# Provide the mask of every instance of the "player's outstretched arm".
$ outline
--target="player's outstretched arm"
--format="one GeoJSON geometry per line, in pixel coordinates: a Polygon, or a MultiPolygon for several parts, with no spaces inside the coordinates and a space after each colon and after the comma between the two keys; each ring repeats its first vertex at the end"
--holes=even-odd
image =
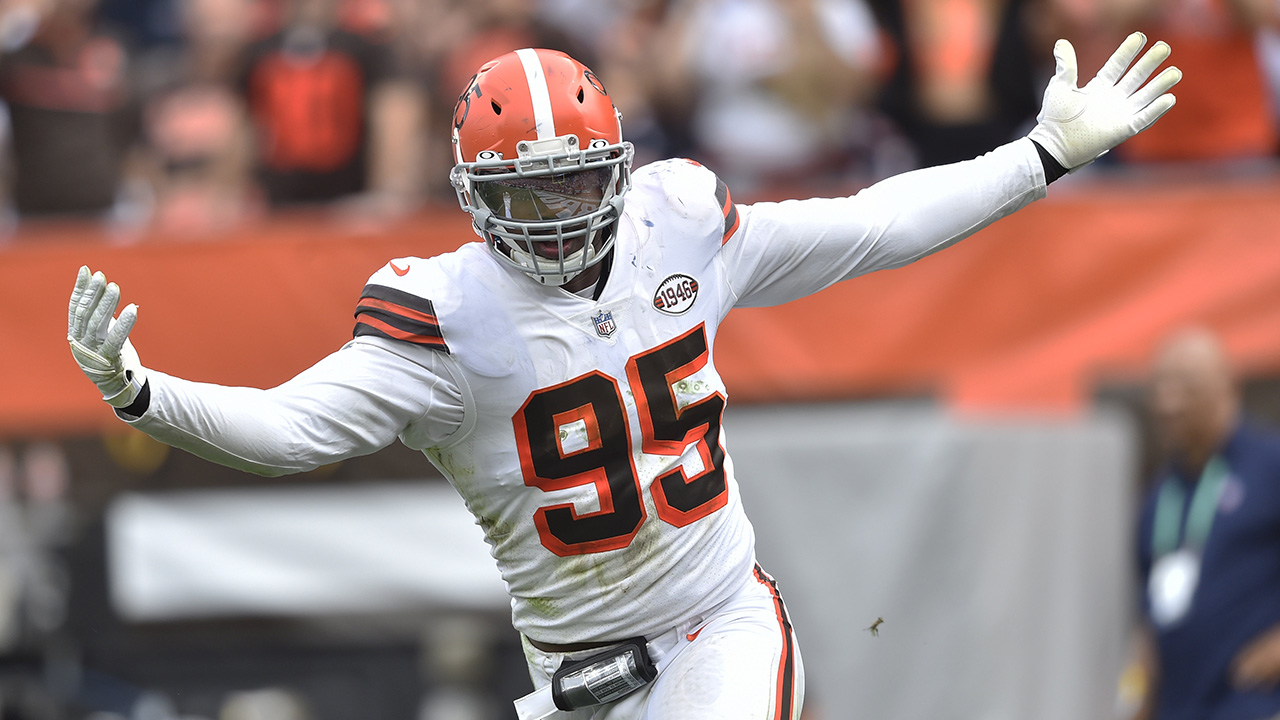
{"type": "Polygon", "coordinates": [[[1076,54],[1071,42],[1059,39],[1054,48],[1056,71],[1045,91],[1042,109],[1029,137],[1043,148],[1066,170],[1075,171],[1153,124],[1175,104],[1175,96],[1169,92],[1182,78],[1181,70],[1171,65],[1153,78],[1152,73],[1172,54],[1169,45],[1159,40],[1134,63],[1147,41],[1145,34],[1136,32],[1128,36],[1092,80],[1079,88],[1076,54]]]}
{"type": "Polygon", "coordinates": [[[449,436],[462,422],[463,404],[461,393],[440,353],[376,338],[359,338],[274,389],[235,387],[189,381],[156,370],[144,371],[127,338],[136,320],[136,308],[131,304],[113,318],[121,290],[99,273],[80,268],[69,306],[68,338],[74,358],[123,421],[161,441],[210,461],[252,473],[271,476],[302,471],[378,450],[412,427],[415,446],[427,447],[449,436]],[[421,392],[405,393],[404,387],[422,388],[421,392]]]}
{"type": "Polygon", "coordinates": [[[1031,133],[975,159],[911,171],[887,178],[847,198],[823,198],[737,206],[740,228],[725,250],[737,306],[770,305],[797,299],[836,282],[877,270],[900,267],[954,244],[1046,195],[1046,185],[1069,171],[1078,169],[1155,122],[1175,104],[1169,91],[1183,76],[1175,66],[1151,76],[1170,55],[1169,45],[1159,41],[1136,61],[1147,40],[1140,32],[1129,36],[1092,80],[1078,88],[1075,50],[1066,39],[1056,43],[1057,71],[1045,91],[1044,106],[1031,133]]]}

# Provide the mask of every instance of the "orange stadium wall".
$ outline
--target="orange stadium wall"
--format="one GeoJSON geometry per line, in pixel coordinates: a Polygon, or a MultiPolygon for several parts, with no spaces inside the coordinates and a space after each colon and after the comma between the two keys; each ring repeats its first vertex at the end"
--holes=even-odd
{"type": "MultiPolygon", "coordinates": [[[[1068,178],[1050,197],[951,249],[902,269],[871,274],[783,307],[737,310],[723,326],[713,352],[735,402],[784,402],[933,392],[964,412],[1074,411],[1083,406],[1100,377],[1137,378],[1156,342],[1176,325],[1203,322],[1220,331],[1233,357],[1248,375],[1280,372],[1280,181],[1185,182],[1170,180],[1133,185],[1114,180],[1075,182],[1068,178]]],[[[353,306],[368,275],[393,257],[437,255],[474,239],[466,217],[455,208],[437,208],[387,227],[358,226],[324,214],[279,217],[214,238],[190,239],[155,233],[127,238],[81,224],[28,225],[0,249],[0,373],[9,383],[0,397],[0,436],[26,437],[91,432],[115,421],[66,352],[63,313],[76,270],[82,263],[106,272],[140,308],[134,340],[146,365],[191,379],[263,387],[278,384],[350,339],[353,306]]]]}

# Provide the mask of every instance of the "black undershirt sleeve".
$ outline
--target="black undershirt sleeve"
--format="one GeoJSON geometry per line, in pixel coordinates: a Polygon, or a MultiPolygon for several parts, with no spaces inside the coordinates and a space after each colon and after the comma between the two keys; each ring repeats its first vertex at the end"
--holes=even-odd
{"type": "Polygon", "coordinates": [[[127,416],[127,419],[134,420],[143,416],[149,407],[150,395],[149,381],[145,381],[136,398],[131,404],[123,408],[116,408],[116,414],[123,416],[127,416]]]}
{"type": "Polygon", "coordinates": [[[1035,146],[1041,160],[1045,175],[1047,184],[1052,182],[1068,173],[1068,169],[1064,167],[1043,147],[1037,142],[1033,140],[1035,146]]]}

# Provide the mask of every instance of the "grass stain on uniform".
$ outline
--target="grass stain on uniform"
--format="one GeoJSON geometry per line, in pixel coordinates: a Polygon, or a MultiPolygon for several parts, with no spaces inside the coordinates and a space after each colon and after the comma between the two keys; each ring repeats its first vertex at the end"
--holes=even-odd
{"type": "Polygon", "coordinates": [[[580,584],[588,580],[593,573],[593,569],[596,564],[589,555],[576,555],[563,558],[558,565],[558,574],[575,583],[580,584]]]}
{"type": "Polygon", "coordinates": [[[630,545],[626,563],[627,567],[623,568],[624,578],[640,572],[648,564],[653,562],[653,558],[660,550],[660,544],[661,536],[655,523],[645,523],[630,545]]]}
{"type": "Polygon", "coordinates": [[[531,597],[524,600],[531,610],[540,615],[547,618],[554,618],[558,613],[554,598],[544,597],[531,597]]]}
{"type": "Polygon", "coordinates": [[[673,387],[676,393],[685,394],[707,394],[712,391],[712,387],[706,382],[700,379],[690,380],[687,379],[676,382],[673,387]]]}
{"type": "Polygon", "coordinates": [[[476,520],[488,539],[495,545],[500,543],[512,535],[514,531],[514,524],[489,515],[485,513],[473,511],[476,520]]]}
{"type": "Polygon", "coordinates": [[[461,487],[473,478],[475,474],[474,467],[459,465],[452,454],[446,454],[437,448],[426,448],[422,452],[430,458],[434,465],[452,481],[456,486],[461,487]]]}
{"type": "Polygon", "coordinates": [[[511,522],[503,520],[490,512],[488,508],[477,498],[464,498],[467,509],[473,516],[485,535],[489,543],[496,546],[507,539],[514,533],[515,527],[511,522]]]}
{"type": "Polygon", "coordinates": [[[715,388],[704,380],[698,379],[685,379],[677,382],[672,386],[677,403],[677,407],[681,409],[693,403],[701,400],[715,392],[715,388]]]}

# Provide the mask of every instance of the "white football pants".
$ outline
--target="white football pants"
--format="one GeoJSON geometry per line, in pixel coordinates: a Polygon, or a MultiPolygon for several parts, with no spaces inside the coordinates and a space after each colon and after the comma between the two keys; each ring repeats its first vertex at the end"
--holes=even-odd
{"type": "MultiPolygon", "coordinates": [[[[757,565],[751,582],[706,617],[694,618],[649,640],[648,650],[659,671],[655,681],[615,703],[553,714],[554,720],[794,720],[800,717],[805,679],[800,653],[783,602],[772,579],[757,565]]],[[[523,646],[535,688],[546,686],[563,661],[578,660],[600,652],[601,648],[573,653],[546,653],[525,642],[523,646]]]]}

